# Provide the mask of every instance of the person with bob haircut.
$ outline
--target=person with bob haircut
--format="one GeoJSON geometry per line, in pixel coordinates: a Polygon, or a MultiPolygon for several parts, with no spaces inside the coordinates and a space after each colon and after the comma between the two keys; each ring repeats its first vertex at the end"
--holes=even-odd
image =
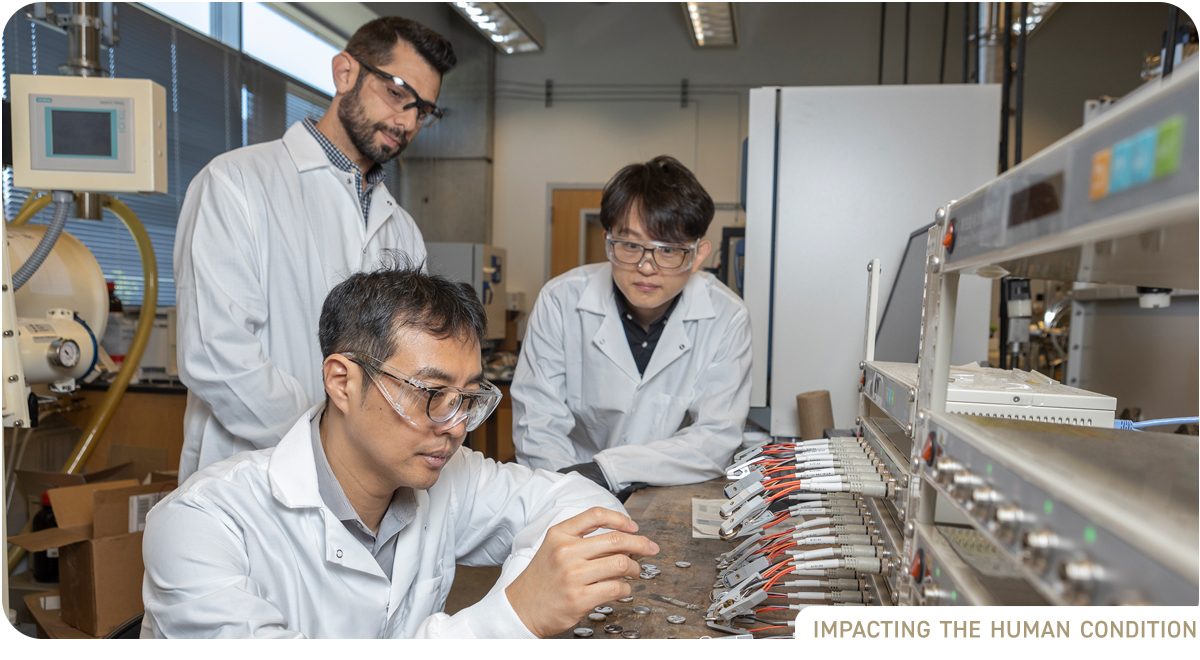
{"type": "Polygon", "coordinates": [[[751,332],[748,311],[742,300],[710,274],[699,270],[713,247],[704,238],[714,215],[714,203],[692,173],[674,157],[660,156],[648,162],[629,165],[617,173],[604,188],[599,217],[604,228],[608,263],[584,265],[554,278],[542,288],[529,321],[511,389],[513,400],[513,435],[518,463],[532,467],[582,474],[624,499],[644,485],[667,486],[700,482],[724,475],[724,467],[741,442],[749,405],[751,374],[751,332]]]}
{"type": "Polygon", "coordinates": [[[143,541],[145,614],[141,634],[145,638],[251,637],[258,638],[544,638],[568,629],[596,606],[631,595],[630,578],[642,570],[628,554],[655,555],[659,547],[641,535],[613,496],[584,478],[496,462],[462,446],[463,438],[494,410],[502,394],[482,375],[480,345],[487,332],[485,311],[471,287],[426,274],[395,259],[374,271],[353,274],[332,289],[321,308],[318,333],[325,398],[302,415],[275,447],[242,453],[200,469],[148,513],[143,541]],[[499,581],[480,602],[451,616],[442,613],[457,565],[503,565],[499,581]]]}

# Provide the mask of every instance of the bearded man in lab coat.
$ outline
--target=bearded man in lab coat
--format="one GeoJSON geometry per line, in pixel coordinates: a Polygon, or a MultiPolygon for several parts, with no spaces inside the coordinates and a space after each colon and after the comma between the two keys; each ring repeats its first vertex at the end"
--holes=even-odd
{"type": "Polygon", "coordinates": [[[187,190],[176,234],[174,261],[178,317],[178,361],[181,381],[189,388],[179,478],[238,452],[274,446],[302,413],[322,397],[320,354],[314,331],[320,307],[331,287],[350,273],[378,266],[380,249],[398,249],[420,264],[426,254],[422,236],[411,216],[398,205],[384,185],[382,164],[398,156],[419,131],[435,122],[443,112],[435,105],[443,76],[457,62],[450,42],[418,22],[389,16],[363,25],[331,63],[337,93],[320,121],[305,120],[290,127],[282,139],[241,148],[219,156],[196,175],[187,190]]]}
{"type": "Polygon", "coordinates": [[[512,386],[514,441],[518,463],[536,468],[581,473],[618,495],[621,502],[641,486],[689,484],[721,476],[733,452],[740,446],[750,402],[751,336],[748,311],[741,299],[713,276],[699,271],[712,246],[704,237],[714,214],[714,203],[692,173],[674,158],[662,155],[649,162],[631,165],[618,172],[603,190],[600,215],[609,263],[585,265],[552,279],[540,292],[528,325],[512,386]]]}
{"type": "Polygon", "coordinates": [[[659,547],[642,536],[613,496],[583,478],[497,463],[461,446],[464,437],[493,411],[502,395],[482,376],[480,345],[486,334],[486,314],[472,288],[408,267],[385,266],[375,272],[355,274],[333,288],[322,308],[319,331],[326,401],[307,410],[274,448],[242,453],[200,470],[149,512],[144,537],[143,637],[301,637],[344,638],[399,637],[514,638],[549,637],[570,627],[595,606],[632,594],[631,585],[620,577],[638,575],[640,567],[627,553],[655,555],[659,547]],[[458,565],[504,565],[496,586],[478,603],[451,616],[441,613],[458,565]]]}

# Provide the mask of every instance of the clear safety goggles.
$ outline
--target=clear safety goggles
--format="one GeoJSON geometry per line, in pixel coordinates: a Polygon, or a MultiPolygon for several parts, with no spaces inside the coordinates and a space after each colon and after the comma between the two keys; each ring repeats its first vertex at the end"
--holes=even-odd
{"type": "Polygon", "coordinates": [[[414,88],[400,77],[391,75],[374,66],[369,64],[358,58],[354,58],[363,68],[381,78],[385,84],[384,98],[397,114],[416,108],[418,115],[418,123],[424,128],[429,128],[438,122],[444,115],[444,110],[435,104],[421,98],[414,88]]]}
{"type": "Polygon", "coordinates": [[[640,267],[646,258],[650,258],[657,268],[665,270],[677,270],[691,266],[699,241],[695,241],[690,245],[685,245],[657,242],[651,242],[647,245],[635,242],[613,238],[611,234],[606,234],[606,254],[609,260],[615,263],[640,267]]]}
{"type": "Polygon", "coordinates": [[[343,354],[362,367],[394,410],[407,421],[417,426],[423,426],[418,420],[422,409],[430,422],[439,427],[453,427],[465,420],[467,432],[477,428],[496,408],[502,397],[500,390],[486,379],[481,379],[477,388],[467,389],[449,386],[430,386],[387,365],[374,357],[357,353],[343,354]]]}

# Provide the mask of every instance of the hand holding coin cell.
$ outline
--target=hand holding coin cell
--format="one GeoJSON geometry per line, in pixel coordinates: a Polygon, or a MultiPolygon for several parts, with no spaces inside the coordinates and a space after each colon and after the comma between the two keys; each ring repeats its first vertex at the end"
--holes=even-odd
{"type": "Polygon", "coordinates": [[[549,529],[542,544],[527,568],[504,590],[513,608],[528,629],[539,637],[545,638],[574,627],[577,621],[589,613],[606,617],[592,608],[617,599],[632,596],[632,587],[622,577],[639,575],[639,566],[629,555],[654,556],[660,551],[658,545],[643,536],[635,535],[638,525],[625,515],[602,507],[594,507],[549,529]],[[587,536],[599,529],[613,530],[596,536],[587,536]]]}

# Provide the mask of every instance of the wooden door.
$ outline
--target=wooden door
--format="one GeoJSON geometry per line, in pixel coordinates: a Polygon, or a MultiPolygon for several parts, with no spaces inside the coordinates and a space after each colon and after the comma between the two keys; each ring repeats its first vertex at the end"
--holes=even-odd
{"type": "MultiPolygon", "coordinates": [[[[585,258],[590,263],[589,255],[593,257],[595,249],[592,245],[596,242],[595,238],[588,235],[596,232],[590,228],[591,223],[581,223],[581,212],[586,209],[599,209],[602,193],[600,189],[555,189],[552,194],[552,226],[551,277],[555,277],[571,269],[581,265],[581,224],[589,225],[588,231],[584,234],[585,258]]],[[[601,241],[599,254],[603,256],[603,245],[601,241]]]]}

